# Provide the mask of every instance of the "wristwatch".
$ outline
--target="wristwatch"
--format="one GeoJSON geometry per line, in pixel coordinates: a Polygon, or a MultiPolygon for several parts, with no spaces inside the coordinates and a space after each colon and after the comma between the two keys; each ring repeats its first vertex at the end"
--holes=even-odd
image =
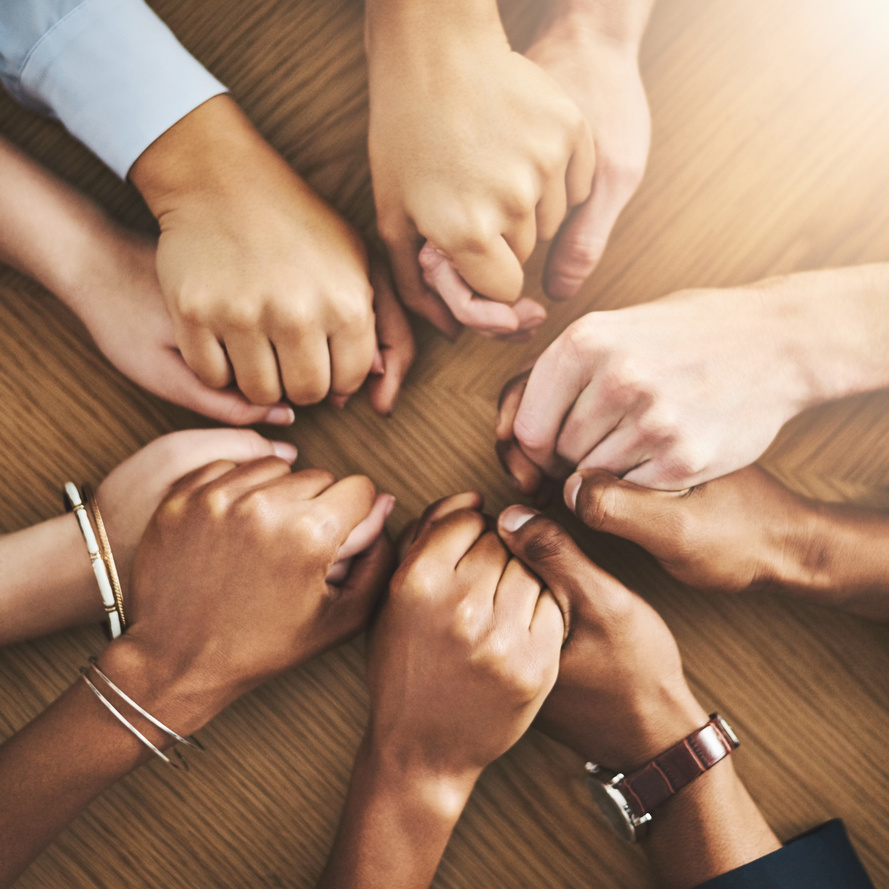
{"type": "Polygon", "coordinates": [[[714,713],[706,724],[638,769],[627,775],[612,772],[590,761],[586,764],[587,784],[594,801],[606,819],[626,841],[635,842],[643,838],[651,822],[653,810],[731,753],[740,743],[732,729],[722,717],[714,713]]]}

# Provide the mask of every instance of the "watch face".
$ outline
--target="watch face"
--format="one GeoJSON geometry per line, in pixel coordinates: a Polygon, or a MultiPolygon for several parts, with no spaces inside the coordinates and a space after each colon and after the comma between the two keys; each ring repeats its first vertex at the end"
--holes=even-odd
{"type": "Polygon", "coordinates": [[[587,776],[587,783],[592,797],[602,815],[624,840],[633,843],[636,839],[636,829],[633,816],[624,796],[617,788],[610,784],[604,783],[592,773],[587,776]]]}

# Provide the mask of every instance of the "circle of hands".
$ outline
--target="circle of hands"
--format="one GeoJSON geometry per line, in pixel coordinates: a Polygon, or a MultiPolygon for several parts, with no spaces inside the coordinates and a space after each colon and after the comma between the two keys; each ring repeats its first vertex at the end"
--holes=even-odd
{"type": "MultiPolygon", "coordinates": [[[[524,266],[539,242],[549,242],[542,286],[551,300],[571,299],[595,269],[621,212],[643,177],[651,126],[637,61],[638,49],[545,21],[525,55],[511,50],[498,20],[480,24],[473,33],[435,21],[440,51],[434,58],[392,50],[400,36],[383,22],[367,31],[370,102],[369,151],[381,251],[374,250],[259,137],[229,97],[216,97],[192,113],[140,157],[130,176],[161,224],[157,245],[123,231],[60,184],[46,185],[48,199],[76,204],[93,240],[83,265],[93,277],[53,287],[77,312],[108,359],[147,390],[228,424],[291,424],[292,408],[325,400],[340,408],[365,384],[374,410],[390,415],[416,353],[405,306],[453,339],[465,327],[502,340],[527,342],[547,318],[544,306],[524,294],[524,266]],[[158,171],[195,146],[226,159],[196,180],[172,181],[158,171]]],[[[645,600],[593,562],[560,525],[535,509],[515,505],[490,518],[478,493],[459,493],[431,505],[392,548],[383,530],[395,501],[362,475],[337,479],[322,469],[291,471],[297,449],[241,428],[177,432],[150,444],[109,474],[97,493],[126,592],[129,630],[102,653],[98,664],[121,685],[149,667],[161,690],[151,704],[185,736],[199,729],[242,693],[366,629],[371,716],[358,758],[349,802],[362,806],[362,775],[383,775],[390,786],[427,790],[453,822],[483,768],[513,745],[532,723],[586,757],[624,769],[640,765],[707,719],[684,680],[678,649],[667,626],[645,600]]],[[[569,325],[501,394],[495,429],[497,453],[519,490],[541,506],[559,494],[586,527],[640,544],[672,577],[701,589],[734,593],[764,585],[817,588],[813,541],[832,519],[753,464],[786,421],[815,398],[797,378],[775,380],[773,367],[787,345],[761,333],[795,305],[799,289],[777,280],[747,288],[687,291],[629,309],[589,313],[569,325]],[[749,342],[763,341],[774,353],[750,362],[749,342]]],[[[84,580],[82,601],[64,618],[80,622],[98,616],[93,588],[84,580]]],[[[322,879],[335,886],[351,862],[347,848],[322,879]]],[[[35,634],[33,625],[8,626],[5,643],[35,634]]],[[[860,614],[882,616],[879,605],[865,599],[850,606],[860,614]]],[[[39,179],[31,163],[5,145],[3,152],[39,179]]]]}

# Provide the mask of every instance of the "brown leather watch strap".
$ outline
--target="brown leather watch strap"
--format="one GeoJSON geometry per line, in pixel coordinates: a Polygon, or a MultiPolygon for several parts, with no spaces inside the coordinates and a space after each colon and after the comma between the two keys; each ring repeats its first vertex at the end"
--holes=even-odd
{"type": "Polygon", "coordinates": [[[652,810],[731,753],[740,743],[718,714],[712,714],[708,723],[659,755],[647,764],[616,783],[636,817],[641,817],[652,810]]]}

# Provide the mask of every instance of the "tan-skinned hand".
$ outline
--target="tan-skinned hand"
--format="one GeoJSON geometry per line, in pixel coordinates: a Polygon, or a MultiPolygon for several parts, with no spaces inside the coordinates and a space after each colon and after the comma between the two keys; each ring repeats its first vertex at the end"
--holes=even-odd
{"type": "Polygon", "coordinates": [[[326,581],[347,538],[371,513],[377,498],[373,484],[365,477],[353,476],[337,482],[329,472],[311,469],[292,474],[286,461],[270,457],[239,466],[220,460],[192,473],[176,483],[153,516],[137,553],[127,611],[131,626],[101,657],[109,676],[131,674],[135,664],[151,674],[163,693],[169,724],[193,732],[244,692],[356,634],[366,621],[389,567],[390,548],[383,535],[352,563],[348,576],[337,586],[326,581]]]}
{"type": "Polygon", "coordinates": [[[390,585],[389,596],[371,633],[368,654],[368,678],[371,697],[370,746],[386,759],[420,775],[436,777],[470,789],[483,767],[511,747],[526,730],[555,681],[564,627],[558,605],[540,581],[508,553],[479,511],[480,497],[471,493],[443,500],[427,511],[390,585]]]}
{"type": "MultiPolygon", "coordinates": [[[[452,335],[460,329],[451,312],[424,282],[418,255],[425,240],[444,255],[473,292],[500,302],[516,303],[523,285],[522,266],[538,241],[553,238],[569,208],[583,202],[589,193],[594,161],[589,129],[577,108],[545,72],[509,48],[495,5],[443,11],[432,4],[410,7],[384,0],[368,5],[367,39],[370,83],[370,157],[379,230],[389,250],[398,291],[406,305],[452,335]]],[[[522,322],[516,316],[502,330],[490,332],[514,333],[522,322]]]]}
{"type": "Polygon", "coordinates": [[[667,626],[650,605],[588,559],[562,527],[527,507],[512,506],[499,515],[498,532],[507,548],[543,581],[558,601],[565,616],[568,634],[562,652],[558,679],[535,724],[545,732],[593,761],[621,771],[639,766],[706,722],[708,717],[691,694],[684,679],[679,651],[667,626]]]}
{"type": "Polygon", "coordinates": [[[375,354],[373,299],[365,247],[356,232],[296,175],[289,165],[261,137],[228,96],[217,96],[195,109],[151,145],[134,164],[130,175],[158,220],[161,231],[157,255],[158,278],[174,325],[176,341],[187,363],[204,383],[218,389],[234,381],[247,398],[255,404],[270,404],[285,396],[299,406],[318,402],[330,394],[343,398],[355,392],[368,376],[375,354]]]}
{"type": "Polygon", "coordinates": [[[814,544],[819,515],[819,505],[795,494],[755,465],[681,492],[658,491],[638,486],[601,470],[583,470],[566,481],[564,494],[567,505],[592,529],[624,537],[647,549],[667,572],[684,583],[712,592],[735,593],[766,586],[801,586],[817,575],[821,549],[814,544]]]}

